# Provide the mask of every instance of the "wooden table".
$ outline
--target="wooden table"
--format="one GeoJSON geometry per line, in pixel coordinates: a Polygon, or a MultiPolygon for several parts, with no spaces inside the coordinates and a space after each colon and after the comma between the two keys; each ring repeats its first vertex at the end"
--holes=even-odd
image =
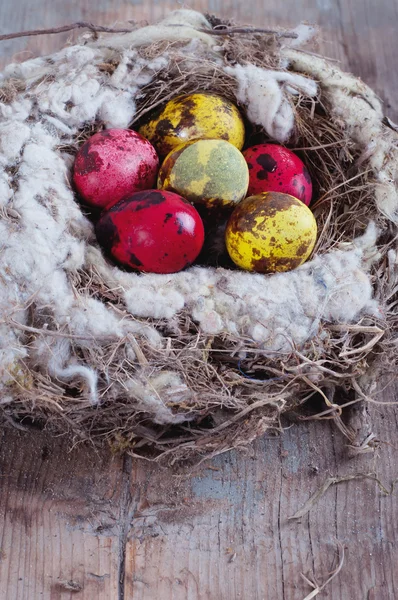
{"type": "MultiPolygon", "coordinates": [[[[397,411],[392,407],[370,406],[370,410],[380,447],[377,452],[350,459],[341,434],[328,422],[307,422],[288,428],[281,437],[260,440],[244,453],[232,452],[195,468],[171,472],[147,462],[139,462],[80,446],[70,449],[70,441],[62,436],[53,440],[44,432],[0,431],[0,600],[304,600],[313,591],[301,574],[322,586],[336,565],[338,548],[345,550],[344,564],[338,576],[318,595],[336,600],[392,600],[398,597],[397,494],[386,495],[372,479],[356,479],[331,486],[302,520],[288,520],[330,476],[375,472],[387,488],[398,475],[397,411]]],[[[191,7],[262,25],[293,25],[304,19],[321,25],[320,52],[340,60],[343,67],[358,74],[378,91],[385,103],[386,113],[393,119],[398,117],[398,71],[396,67],[398,0],[286,0],[277,3],[266,0],[191,0],[191,7]]],[[[105,25],[129,19],[153,19],[178,6],[170,1],[146,0],[3,0],[0,9],[0,32],[7,32],[59,25],[85,19],[105,25]]],[[[0,65],[59,48],[68,38],[68,34],[0,43],[0,65]]],[[[378,399],[387,403],[394,400],[394,390],[389,388],[378,399]]]]}

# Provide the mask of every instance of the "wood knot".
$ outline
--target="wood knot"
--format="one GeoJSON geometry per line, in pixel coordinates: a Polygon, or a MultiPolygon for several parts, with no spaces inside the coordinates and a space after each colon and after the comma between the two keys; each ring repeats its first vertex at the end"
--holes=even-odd
{"type": "Polygon", "coordinates": [[[77,593],[82,591],[83,590],[83,586],[80,582],[72,580],[60,580],[56,585],[56,587],[60,590],[64,591],[68,591],[72,593],[77,593]]]}

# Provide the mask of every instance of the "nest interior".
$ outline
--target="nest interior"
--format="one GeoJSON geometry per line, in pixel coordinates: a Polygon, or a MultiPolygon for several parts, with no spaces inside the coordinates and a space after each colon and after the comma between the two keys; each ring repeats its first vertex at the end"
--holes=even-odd
{"type": "MultiPolygon", "coordinates": [[[[378,372],[394,372],[396,319],[395,216],[396,188],[397,134],[382,123],[381,106],[369,88],[319,57],[293,47],[286,32],[233,31],[232,25],[213,18],[193,17],[180,12],[177,20],[146,32],[145,41],[139,40],[141,30],[133,31],[128,41],[122,36],[94,41],[85,39],[81,47],[94,51],[96,72],[102,86],[112,88],[119,72],[136,74],[123,91],[134,97],[134,110],[128,125],[134,127],[176,94],[210,90],[237,102],[247,119],[247,145],[275,139],[275,121],[284,117],[279,112],[271,125],[249,119],[259,102],[258,92],[243,97],[242,80],[236,68],[254,67],[267,74],[279,74],[278,89],[295,122],[286,144],[303,158],[314,181],[315,197],[311,207],[318,223],[318,238],[312,259],[289,280],[280,276],[241,276],[231,269],[221,247],[203,259],[201,266],[191,268],[189,278],[162,280],[162,290],[186,286],[209,275],[209,285],[221,290],[233,306],[246,301],[242,290],[251,282],[290,294],[289,307],[284,309],[290,322],[301,318],[291,307],[296,301],[306,313],[304,288],[310,279],[320,289],[317,306],[307,309],[310,326],[295,339],[294,328],[272,328],[275,306],[259,325],[272,331],[272,344],[252,327],[213,327],[207,321],[220,315],[220,303],[206,313],[207,323],[192,310],[192,297],[169,315],[156,312],[156,299],[142,295],[139,280],[157,281],[120,271],[103,259],[92,235],[91,215],[80,206],[68,182],[68,202],[74,202],[86,232],[75,234],[83,248],[80,264],[62,264],[68,286],[82,310],[95,313],[98,303],[107,310],[108,328],[84,328],[74,312],[62,317],[40,293],[40,283],[24,287],[21,276],[0,253],[0,276],[4,289],[16,288],[11,307],[5,292],[0,300],[0,327],[18,341],[19,356],[10,360],[7,335],[0,346],[1,412],[3,420],[20,427],[29,423],[56,432],[71,432],[75,439],[109,442],[113,450],[150,458],[167,457],[174,460],[193,455],[206,456],[244,445],[268,430],[281,430],[281,414],[301,410],[304,403],[314,397],[317,411],[327,418],[334,417],[352,444],[364,444],[341,418],[343,405],[372,399],[378,372]],[[298,74],[317,84],[317,96],[310,97],[284,76],[298,74]],[[126,299],[126,286],[132,288],[130,297],[153,302],[152,314],[134,313],[126,299]],[[142,73],[150,65],[155,65],[146,80],[142,73]],[[358,305],[358,297],[370,296],[358,305]]],[[[29,65],[7,71],[0,87],[3,121],[7,125],[7,110],[28,99],[32,108],[23,121],[31,128],[44,121],[68,174],[78,147],[93,133],[110,124],[100,111],[69,130],[50,121],[59,118],[46,104],[46,93],[57,83],[51,56],[40,63],[41,74],[32,75],[29,65]]],[[[2,163],[12,193],[1,205],[1,220],[6,232],[21,233],[21,202],[25,140],[14,158],[2,163]]],[[[62,196],[47,189],[40,201],[55,219],[62,196]]],[[[73,101],[65,100],[65,110],[73,111],[73,101]]],[[[267,112],[267,98],[261,99],[267,112]]]]}

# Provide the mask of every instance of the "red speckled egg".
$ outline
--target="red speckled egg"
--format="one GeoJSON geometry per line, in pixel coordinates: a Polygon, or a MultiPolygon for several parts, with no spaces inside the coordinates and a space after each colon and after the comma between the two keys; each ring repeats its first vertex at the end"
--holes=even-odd
{"type": "Polygon", "coordinates": [[[243,152],[249,168],[249,181],[248,196],[256,195],[265,192],[279,192],[291,195],[305,203],[308,207],[312,197],[312,182],[307,168],[301,160],[293,152],[282,146],[267,143],[269,144],[260,144],[249,148],[243,152]]]}
{"type": "Polygon", "coordinates": [[[89,205],[101,208],[110,208],[126,195],[145,189],[154,188],[159,164],[158,156],[152,144],[135,131],[124,129],[109,129],[97,133],[87,140],[79,150],[75,160],[73,178],[77,190],[81,196],[89,205]]]}
{"type": "Polygon", "coordinates": [[[97,239],[103,248],[119,263],[140,271],[167,274],[177,272],[190,265],[198,256],[202,248],[204,240],[204,230],[203,223],[196,209],[184,198],[172,192],[157,190],[147,190],[127,196],[102,215],[96,226],[97,239]]]}

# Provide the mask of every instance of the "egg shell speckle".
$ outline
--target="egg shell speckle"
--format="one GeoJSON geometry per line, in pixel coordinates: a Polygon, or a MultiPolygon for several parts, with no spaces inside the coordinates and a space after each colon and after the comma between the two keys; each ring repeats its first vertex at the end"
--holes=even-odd
{"type": "Polygon", "coordinates": [[[248,195],[254,195],[269,191],[285,193],[294,196],[309,206],[312,196],[312,184],[310,175],[308,169],[298,156],[288,149],[280,145],[267,143],[250,147],[243,152],[249,168],[249,182],[248,195]]]}
{"type": "Polygon", "coordinates": [[[295,269],[306,261],[314,248],[317,232],[317,227],[315,219],[310,209],[297,199],[287,194],[269,192],[246,198],[236,207],[227,224],[225,239],[228,252],[233,261],[242,269],[263,273],[282,272],[295,269]]]}
{"type": "Polygon", "coordinates": [[[96,226],[96,233],[99,243],[115,261],[138,271],[167,274],[177,272],[193,263],[201,251],[204,240],[204,229],[202,221],[196,209],[183,198],[174,193],[155,190],[134,193],[122,200],[102,215],[96,226]]]}
{"type": "Polygon", "coordinates": [[[192,202],[203,205],[210,209],[214,208],[234,206],[242,200],[246,195],[249,179],[248,167],[242,154],[235,146],[222,140],[197,140],[181,145],[167,156],[159,172],[158,181],[158,188],[168,189],[180,194],[192,202]]]}
{"type": "Polygon", "coordinates": [[[245,131],[243,120],[236,106],[228,100],[215,94],[209,93],[195,93],[187,95],[179,96],[171,100],[162,108],[151,116],[150,120],[139,128],[139,132],[153,143],[162,158],[182,143],[196,139],[222,139],[229,142],[240,150],[244,145],[245,131]]]}
{"type": "Polygon", "coordinates": [[[110,129],[99,132],[88,139],[79,150],[75,160],[73,172],[73,181],[78,192],[89,205],[101,208],[108,208],[115,204],[126,195],[142,190],[153,188],[155,184],[159,165],[159,159],[153,146],[137,132],[125,129],[110,129]]]}

